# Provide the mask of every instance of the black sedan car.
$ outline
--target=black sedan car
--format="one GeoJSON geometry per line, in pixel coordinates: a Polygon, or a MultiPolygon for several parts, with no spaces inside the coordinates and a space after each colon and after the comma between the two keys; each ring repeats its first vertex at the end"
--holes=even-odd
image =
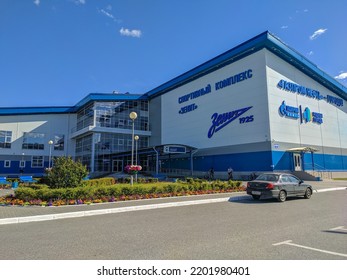
{"type": "Polygon", "coordinates": [[[304,182],[293,175],[284,173],[265,173],[260,175],[254,180],[247,183],[247,194],[251,195],[254,200],[274,198],[281,202],[285,201],[287,197],[298,196],[302,196],[308,199],[310,198],[313,192],[312,186],[304,183],[304,182]]]}

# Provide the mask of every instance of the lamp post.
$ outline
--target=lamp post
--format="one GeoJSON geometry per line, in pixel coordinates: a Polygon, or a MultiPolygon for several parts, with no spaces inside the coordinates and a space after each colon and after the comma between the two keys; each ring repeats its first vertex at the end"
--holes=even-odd
{"type": "MultiPolygon", "coordinates": [[[[131,112],[129,116],[132,121],[132,142],[131,159],[131,165],[133,165],[134,155],[134,122],[137,117],[137,113],[135,112],[131,112]]],[[[131,174],[131,185],[133,185],[133,174],[131,174]]]]}
{"type": "Polygon", "coordinates": [[[53,141],[51,140],[50,139],[48,143],[49,145],[49,166],[48,167],[50,171],[51,165],[51,161],[52,153],[52,149],[53,141]]]}
{"type": "MultiPolygon", "coordinates": [[[[139,137],[137,134],[134,138],[136,146],[135,144],[135,164],[137,167],[137,161],[138,157],[137,153],[138,149],[138,143],[139,137]]],[[[135,175],[135,180],[137,183],[137,172],[135,175]]]]}

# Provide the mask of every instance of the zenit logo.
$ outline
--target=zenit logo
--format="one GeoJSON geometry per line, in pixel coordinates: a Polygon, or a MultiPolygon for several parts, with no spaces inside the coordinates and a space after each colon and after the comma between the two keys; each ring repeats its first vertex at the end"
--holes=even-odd
{"type": "MultiPolygon", "coordinates": [[[[208,132],[208,138],[210,138],[217,132],[232,122],[240,117],[246,112],[252,108],[254,106],[249,106],[251,107],[247,107],[229,112],[220,114],[216,113],[214,113],[211,117],[212,120],[212,124],[208,132]]],[[[242,121],[240,119],[240,123],[250,122],[253,121],[253,116],[248,117],[250,118],[241,118],[245,120],[242,121]]]]}

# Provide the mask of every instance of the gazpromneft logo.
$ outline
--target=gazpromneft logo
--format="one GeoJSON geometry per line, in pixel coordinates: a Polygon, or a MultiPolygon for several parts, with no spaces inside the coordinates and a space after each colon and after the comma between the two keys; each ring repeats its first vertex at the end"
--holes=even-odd
{"type": "Polygon", "coordinates": [[[208,138],[210,138],[217,132],[241,116],[246,112],[252,108],[254,106],[250,106],[244,108],[235,110],[230,112],[220,114],[216,113],[215,113],[211,116],[212,122],[212,124],[208,132],[208,138]]]}

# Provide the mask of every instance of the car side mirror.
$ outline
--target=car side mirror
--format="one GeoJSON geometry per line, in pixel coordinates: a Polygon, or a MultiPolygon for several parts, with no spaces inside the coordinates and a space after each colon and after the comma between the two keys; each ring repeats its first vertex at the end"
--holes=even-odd
{"type": "Polygon", "coordinates": [[[302,180],[300,180],[299,183],[300,184],[304,183],[304,181],[302,180]]]}

